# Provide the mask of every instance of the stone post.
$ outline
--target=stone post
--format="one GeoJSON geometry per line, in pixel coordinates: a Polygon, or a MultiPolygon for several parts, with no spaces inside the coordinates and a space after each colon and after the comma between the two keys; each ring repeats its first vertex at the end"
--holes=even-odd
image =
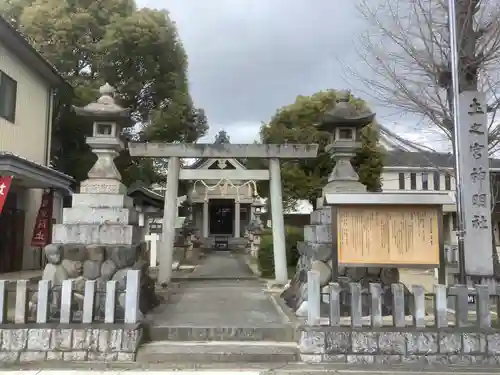
{"type": "Polygon", "coordinates": [[[270,179],[270,187],[271,209],[272,223],[273,245],[275,272],[275,279],[277,284],[284,285],[288,284],[285,235],[282,192],[280,165],[279,159],[275,158],[269,159],[270,179]]]}
{"type": "Polygon", "coordinates": [[[207,238],[209,235],[209,204],[208,200],[205,200],[203,203],[203,228],[203,232],[202,234],[203,238],[207,238]]]}
{"type": "Polygon", "coordinates": [[[235,212],[235,232],[234,237],[236,238],[240,238],[241,234],[241,215],[240,202],[237,200],[235,200],[235,204],[234,208],[235,212]]]}
{"type": "Polygon", "coordinates": [[[177,205],[178,187],[180,171],[180,159],[177,157],[169,157],[168,167],[167,182],[165,195],[163,225],[163,232],[159,255],[159,269],[157,283],[161,285],[166,285],[171,281],[173,258],[175,235],[175,221],[177,214],[177,205]]]}

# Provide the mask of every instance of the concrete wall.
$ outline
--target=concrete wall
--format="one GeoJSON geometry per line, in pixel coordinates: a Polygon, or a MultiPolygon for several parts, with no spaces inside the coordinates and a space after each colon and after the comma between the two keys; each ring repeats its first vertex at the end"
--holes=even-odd
{"type": "Polygon", "coordinates": [[[401,284],[393,284],[386,292],[390,292],[389,297],[383,293],[382,285],[372,283],[365,289],[358,283],[343,284],[335,283],[324,285],[319,271],[309,271],[307,277],[307,317],[306,324],[300,328],[299,349],[302,361],[315,363],[328,362],[360,363],[364,364],[381,363],[452,364],[498,364],[500,359],[500,329],[492,325],[491,296],[499,296],[495,284],[489,285],[483,279],[476,287],[458,286],[448,289],[446,285],[434,285],[434,309],[430,311],[426,298],[425,288],[421,285],[413,285],[410,292],[406,292],[401,284]],[[476,313],[473,317],[469,316],[468,294],[474,294],[476,298],[476,313]],[[448,308],[448,301],[452,297],[455,301],[454,309],[448,308]],[[347,311],[349,316],[341,313],[347,311]]]}

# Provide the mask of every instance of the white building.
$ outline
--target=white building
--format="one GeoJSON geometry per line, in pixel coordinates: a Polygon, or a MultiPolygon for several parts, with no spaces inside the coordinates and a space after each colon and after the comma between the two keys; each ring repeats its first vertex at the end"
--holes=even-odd
{"type": "Polygon", "coordinates": [[[71,88],[59,74],[28,42],[24,37],[0,17],[0,176],[13,176],[13,183],[0,218],[0,272],[9,272],[27,269],[35,269],[41,267],[41,251],[30,246],[37,214],[40,206],[43,189],[50,188],[55,189],[55,200],[52,221],[60,222],[62,215],[62,195],[70,193],[70,186],[73,181],[71,177],[56,171],[50,167],[50,151],[52,124],[54,105],[54,94],[56,90],[71,90],[71,88]]]}

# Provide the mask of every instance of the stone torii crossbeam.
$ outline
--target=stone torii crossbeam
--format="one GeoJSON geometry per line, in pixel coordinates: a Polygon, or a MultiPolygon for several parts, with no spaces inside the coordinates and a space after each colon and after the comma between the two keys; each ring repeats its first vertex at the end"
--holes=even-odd
{"type": "MultiPolygon", "coordinates": [[[[175,234],[174,223],[176,218],[178,187],[180,172],[180,158],[261,158],[269,160],[269,170],[273,244],[276,283],[284,285],[288,282],[285,239],[280,164],[279,159],[295,159],[316,158],[318,151],[318,145],[314,144],[303,145],[299,144],[288,144],[284,145],[272,144],[187,144],[153,143],[131,142],[129,146],[129,151],[132,157],[169,158],[164,210],[163,233],[159,256],[160,263],[157,282],[161,285],[169,284],[172,274],[172,265],[175,234]]],[[[249,169],[249,173],[256,172],[249,169]]],[[[243,180],[247,176],[241,175],[243,180]]]]}

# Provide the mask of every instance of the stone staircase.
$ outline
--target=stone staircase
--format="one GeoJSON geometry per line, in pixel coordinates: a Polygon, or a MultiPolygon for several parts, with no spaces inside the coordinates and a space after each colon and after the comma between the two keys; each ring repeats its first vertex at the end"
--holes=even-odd
{"type": "Polygon", "coordinates": [[[146,335],[147,341],[139,350],[137,360],[143,363],[172,363],[187,364],[227,362],[238,363],[267,363],[280,364],[297,361],[297,348],[296,325],[293,316],[289,317],[281,307],[278,298],[267,291],[266,284],[255,277],[244,261],[241,254],[224,251],[211,251],[198,267],[185,278],[172,285],[166,302],[146,316],[148,323],[146,335]]]}
{"type": "Polygon", "coordinates": [[[155,327],[150,331],[151,341],[143,345],[138,352],[137,361],[144,363],[207,363],[222,362],[245,363],[287,363],[297,361],[297,342],[295,338],[295,328],[291,326],[270,326],[268,327],[164,327],[159,328],[155,327]]]}

